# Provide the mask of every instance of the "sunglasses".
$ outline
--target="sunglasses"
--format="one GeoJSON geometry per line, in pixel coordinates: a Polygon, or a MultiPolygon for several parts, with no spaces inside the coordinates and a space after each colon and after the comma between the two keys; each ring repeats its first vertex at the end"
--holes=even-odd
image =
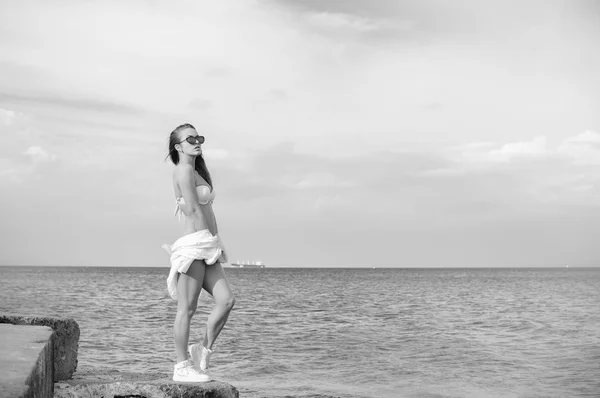
{"type": "Polygon", "coordinates": [[[186,141],[190,144],[193,145],[200,144],[204,143],[205,139],[205,137],[203,136],[187,136],[186,139],[178,143],[183,143],[181,142],[186,141]]]}

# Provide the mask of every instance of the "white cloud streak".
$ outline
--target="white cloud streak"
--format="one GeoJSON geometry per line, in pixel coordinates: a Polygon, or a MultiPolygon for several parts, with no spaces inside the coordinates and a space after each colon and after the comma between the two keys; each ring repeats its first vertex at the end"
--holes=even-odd
{"type": "Polygon", "coordinates": [[[13,111],[5,109],[0,109],[0,124],[7,126],[11,125],[17,114],[13,111]]]}
{"type": "Polygon", "coordinates": [[[39,146],[31,146],[26,149],[26,151],[22,154],[30,157],[34,164],[48,162],[56,160],[56,155],[52,154],[49,154],[46,150],[39,146]]]}
{"type": "Polygon", "coordinates": [[[388,24],[381,20],[374,20],[349,14],[325,12],[317,12],[313,13],[308,13],[308,22],[319,27],[343,29],[347,29],[365,32],[374,31],[388,26],[388,24]]]}

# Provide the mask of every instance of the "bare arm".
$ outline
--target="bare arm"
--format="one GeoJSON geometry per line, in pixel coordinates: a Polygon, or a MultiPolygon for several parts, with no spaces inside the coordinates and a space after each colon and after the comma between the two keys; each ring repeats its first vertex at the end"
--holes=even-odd
{"type": "Polygon", "coordinates": [[[176,175],[176,179],[181,191],[181,193],[185,201],[185,206],[182,206],[182,210],[186,216],[194,221],[203,221],[213,236],[218,233],[215,219],[210,207],[210,204],[200,204],[196,189],[196,186],[194,178],[194,169],[188,165],[181,165],[178,169],[176,175]]]}

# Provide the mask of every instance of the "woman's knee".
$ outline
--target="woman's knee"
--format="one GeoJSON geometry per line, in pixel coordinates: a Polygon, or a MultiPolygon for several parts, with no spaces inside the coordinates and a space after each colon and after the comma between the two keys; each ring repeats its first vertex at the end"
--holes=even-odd
{"type": "Polygon", "coordinates": [[[186,317],[190,320],[195,313],[197,308],[197,304],[187,304],[189,305],[180,306],[178,309],[177,315],[179,316],[186,317]]]}
{"type": "Polygon", "coordinates": [[[234,295],[232,294],[229,295],[222,299],[220,304],[224,307],[225,307],[226,310],[231,311],[234,306],[236,302],[236,299],[234,295]]]}

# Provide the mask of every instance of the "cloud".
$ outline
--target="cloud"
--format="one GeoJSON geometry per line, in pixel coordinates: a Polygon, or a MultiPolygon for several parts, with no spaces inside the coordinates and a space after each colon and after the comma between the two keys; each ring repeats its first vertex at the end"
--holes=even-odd
{"type": "Polygon", "coordinates": [[[21,183],[22,181],[19,175],[18,169],[14,163],[14,162],[9,159],[4,158],[0,157],[0,183],[7,181],[13,183],[21,183]]]}
{"type": "Polygon", "coordinates": [[[385,26],[384,25],[383,21],[378,21],[349,14],[325,12],[314,12],[308,14],[308,21],[313,25],[319,27],[341,29],[347,29],[364,32],[377,30],[385,26]]]}
{"type": "Polygon", "coordinates": [[[539,136],[528,142],[514,142],[503,145],[501,148],[489,151],[487,154],[488,159],[492,161],[501,161],[506,162],[521,157],[528,157],[545,155],[549,153],[546,147],[546,137],[542,136],[539,136]]]}
{"type": "Polygon", "coordinates": [[[19,154],[23,149],[30,145],[29,140],[38,138],[32,124],[32,119],[30,115],[0,107],[0,157],[12,161],[19,159],[19,154]]]}
{"type": "MultiPolygon", "coordinates": [[[[12,153],[8,156],[0,157],[0,178],[1,182],[22,183],[35,172],[38,171],[37,166],[41,164],[54,163],[59,158],[54,154],[52,154],[40,146],[30,146],[20,154],[29,158],[29,161],[25,161],[22,157],[20,158],[12,153]]],[[[43,172],[46,173],[50,170],[44,167],[43,172]]]]}
{"type": "Polygon", "coordinates": [[[502,164],[510,165],[517,161],[522,162],[543,160],[544,161],[555,161],[559,162],[566,161],[573,165],[591,165],[600,163],[600,134],[589,130],[575,136],[567,137],[555,148],[549,147],[546,136],[538,136],[529,141],[519,141],[502,144],[495,142],[475,142],[458,145],[446,148],[441,152],[443,156],[455,164],[448,169],[427,171],[430,174],[460,172],[464,172],[470,167],[475,170],[483,168],[490,168],[502,167],[502,164]]]}
{"type": "MultiPolygon", "coordinates": [[[[435,1],[431,7],[418,3],[377,2],[368,5],[363,2],[198,2],[184,1],[169,5],[158,2],[121,2],[108,0],[79,5],[62,2],[60,6],[16,2],[9,16],[0,16],[0,23],[8,34],[0,36],[0,44],[7,50],[0,54],[0,88],[6,101],[22,107],[14,109],[54,119],[58,132],[74,131],[68,123],[112,123],[120,135],[138,131],[151,134],[184,118],[222,133],[232,146],[264,146],[277,141],[290,140],[313,152],[359,153],[365,150],[396,149],[413,134],[433,139],[473,137],[486,121],[493,120],[497,130],[545,131],[550,141],[557,138],[557,121],[588,120],[593,105],[577,83],[588,82],[592,73],[575,75],[569,67],[570,52],[575,48],[570,42],[551,53],[565,54],[561,63],[544,63],[542,59],[523,59],[519,50],[493,52],[476,47],[488,36],[468,35],[461,44],[448,43],[442,33],[435,42],[423,45],[421,34],[444,19],[436,10],[439,5],[446,12],[454,8],[435,1]],[[403,19],[419,21],[408,37],[379,42],[388,30],[401,30],[403,19]],[[536,65],[548,65],[535,80],[521,69],[536,65]],[[27,31],[17,21],[29,17],[39,28],[27,31]],[[565,66],[560,74],[548,71],[557,65],[565,66]]],[[[480,16],[494,20],[487,8],[474,3],[454,10],[443,28],[469,20],[471,29],[480,16]],[[472,6],[474,14],[462,12],[472,6]]],[[[497,23],[503,24],[513,8],[496,5],[502,12],[497,23]]],[[[515,32],[505,37],[513,45],[515,32]]],[[[86,125],[77,134],[90,133],[86,125]]],[[[592,71],[596,58],[587,63],[592,71]]]]}
{"type": "Polygon", "coordinates": [[[199,110],[203,110],[208,109],[212,105],[212,101],[196,98],[192,100],[191,100],[189,104],[192,108],[199,110]]]}
{"type": "Polygon", "coordinates": [[[341,187],[350,187],[356,184],[348,180],[340,181],[339,178],[330,172],[312,172],[298,176],[285,176],[283,184],[293,189],[316,189],[328,187],[330,188],[341,187]]]}
{"type": "Polygon", "coordinates": [[[203,149],[203,153],[207,159],[221,160],[226,159],[230,156],[230,154],[228,150],[217,148],[205,148],[207,149],[203,149]]]}
{"type": "Polygon", "coordinates": [[[214,174],[229,217],[244,225],[253,223],[249,214],[270,214],[269,221],[275,230],[287,225],[301,226],[315,223],[329,229],[338,224],[350,228],[347,222],[349,216],[358,225],[378,225],[398,231],[404,228],[422,231],[476,226],[481,223],[539,215],[551,216],[557,211],[600,203],[600,175],[591,168],[582,171],[573,165],[566,167],[563,159],[551,154],[537,155],[536,145],[541,145],[542,141],[534,138],[530,141],[517,141],[513,145],[485,142],[477,142],[456,146],[472,152],[482,152],[477,163],[472,157],[467,164],[449,158],[446,151],[434,149],[417,153],[404,153],[389,151],[333,158],[314,154],[298,153],[293,145],[279,145],[260,151],[248,152],[243,167],[236,168],[237,159],[219,165],[214,174]],[[503,148],[510,161],[500,161],[489,153],[503,148]]]}
{"type": "Polygon", "coordinates": [[[518,141],[501,144],[494,142],[475,142],[452,146],[437,153],[440,157],[448,161],[446,165],[419,172],[419,176],[432,179],[442,186],[444,180],[463,187],[470,197],[492,203],[510,202],[537,211],[530,206],[580,206],[597,205],[600,201],[600,171],[597,166],[600,162],[600,151],[597,147],[600,135],[592,131],[585,132],[565,139],[558,145],[552,148],[543,136],[536,137],[529,141],[518,141]]]}
{"type": "Polygon", "coordinates": [[[565,139],[560,145],[557,150],[557,153],[569,159],[576,165],[600,165],[600,134],[591,130],[587,130],[579,135],[565,139]]]}
{"type": "Polygon", "coordinates": [[[206,77],[213,78],[226,78],[232,76],[233,72],[231,68],[223,67],[215,67],[209,69],[204,73],[206,77]]]}
{"type": "Polygon", "coordinates": [[[31,146],[22,154],[30,157],[34,164],[49,162],[56,160],[56,155],[52,154],[49,154],[46,150],[39,146],[31,146]]]}
{"type": "Polygon", "coordinates": [[[0,108],[0,124],[6,126],[8,126],[12,124],[17,115],[16,112],[9,110],[0,108]]]}
{"type": "Polygon", "coordinates": [[[426,196],[431,187],[423,188],[415,176],[416,172],[429,169],[435,166],[449,163],[429,153],[402,153],[385,151],[342,157],[333,157],[298,152],[293,145],[277,145],[262,150],[247,153],[245,158],[237,156],[229,162],[220,165],[217,171],[220,177],[219,184],[226,197],[234,198],[245,203],[252,201],[258,204],[266,200],[272,207],[279,207],[283,202],[285,208],[293,214],[302,214],[307,204],[316,203],[314,209],[330,211],[329,215],[342,214],[358,207],[364,211],[378,214],[375,218],[382,217],[393,218],[402,216],[411,211],[411,202],[415,195],[426,196]],[[374,201],[378,206],[363,206],[374,201]]]}
{"type": "MultiPolygon", "coordinates": [[[[542,7],[536,2],[517,9],[508,4],[426,2],[302,1],[199,2],[186,0],[173,3],[107,0],[103,2],[13,3],[10,13],[0,13],[0,108],[0,171],[0,176],[46,183],[42,199],[57,216],[63,208],[64,190],[99,205],[94,223],[77,220],[79,227],[99,239],[117,223],[140,241],[155,239],[143,224],[171,216],[172,194],[169,171],[164,162],[167,133],[183,121],[189,121],[208,136],[205,152],[220,196],[215,205],[228,231],[241,230],[233,246],[253,250],[273,237],[281,243],[266,249],[285,259],[297,244],[283,241],[285,235],[323,228],[336,237],[315,234],[321,253],[334,258],[346,247],[357,227],[369,229],[373,245],[382,237],[393,248],[380,256],[393,258],[396,239],[415,230],[424,231],[416,257],[431,247],[434,228],[456,227],[449,240],[441,231],[438,243],[451,242],[465,224],[512,217],[516,213],[564,211],[561,206],[592,206],[599,202],[598,135],[592,131],[565,139],[565,132],[598,128],[598,58],[596,34],[599,26],[581,6],[542,7]],[[449,138],[458,145],[442,150],[449,138]],[[328,245],[337,238],[339,253],[328,245]],[[87,186],[71,184],[80,178],[87,186]]],[[[156,262],[151,254],[124,249],[131,261],[156,262]]],[[[110,261],[124,253],[108,251],[94,261],[110,261]]],[[[455,248],[459,257],[470,250],[467,238],[455,248]]],[[[37,184],[23,184],[31,187],[26,196],[39,200],[37,184]]],[[[74,214],[88,214],[85,202],[74,214]]],[[[157,235],[165,232],[165,225],[156,225],[157,235]]],[[[0,197],[8,198],[9,188],[0,197]]]]}
{"type": "Polygon", "coordinates": [[[422,105],[423,109],[425,109],[429,111],[438,111],[443,109],[444,108],[444,104],[442,102],[436,101],[431,101],[422,105]]]}
{"type": "Polygon", "coordinates": [[[286,90],[273,88],[268,91],[268,95],[275,100],[284,101],[288,98],[288,94],[286,90]]]}
{"type": "Polygon", "coordinates": [[[313,207],[316,211],[320,211],[323,209],[327,210],[341,206],[346,205],[348,202],[346,198],[339,194],[332,195],[320,195],[315,198],[313,202],[313,207]]]}
{"type": "Polygon", "coordinates": [[[13,94],[4,92],[0,92],[0,102],[15,104],[42,105],[42,106],[59,107],[69,109],[88,110],[102,112],[107,112],[121,114],[139,114],[142,112],[135,107],[111,101],[97,99],[69,97],[45,95],[39,94],[35,95],[13,94]]]}
{"type": "Polygon", "coordinates": [[[590,130],[586,130],[586,131],[576,136],[567,138],[564,142],[567,143],[585,143],[587,144],[592,143],[597,144],[595,143],[600,143],[600,133],[595,132],[590,130]]]}

